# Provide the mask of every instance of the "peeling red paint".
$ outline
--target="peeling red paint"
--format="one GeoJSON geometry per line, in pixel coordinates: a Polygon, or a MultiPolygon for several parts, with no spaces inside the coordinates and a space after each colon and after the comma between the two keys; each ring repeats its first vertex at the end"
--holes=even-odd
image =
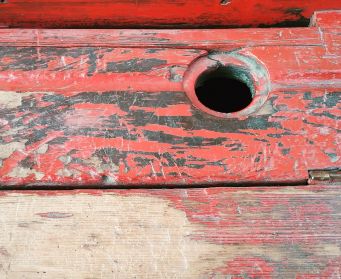
{"type": "MultiPolygon", "coordinates": [[[[62,34],[57,30],[20,30],[0,29],[0,96],[7,96],[1,105],[0,118],[1,145],[0,186],[46,185],[81,187],[100,186],[113,187],[140,185],[194,185],[289,183],[307,183],[309,170],[340,167],[340,112],[341,72],[338,66],[339,49],[326,47],[325,36],[339,32],[338,26],[327,27],[319,18],[323,13],[316,13],[313,27],[293,29],[247,29],[247,38],[244,30],[167,30],[140,30],[138,39],[134,30],[101,30],[95,33],[85,30],[66,30],[62,34]],[[254,103],[250,106],[251,110],[231,115],[226,120],[214,117],[196,108],[186,94],[186,76],[193,71],[193,65],[199,61],[209,59],[228,65],[235,63],[242,67],[248,60],[251,76],[261,66],[264,72],[255,83],[254,103]],[[267,84],[267,92],[260,98],[261,84],[267,84]],[[39,36],[39,47],[34,39],[39,36]],[[100,45],[106,40],[106,46],[100,45]],[[223,50],[233,51],[227,54],[223,50]]],[[[337,45],[340,40],[339,36],[331,36],[327,45],[337,45]]],[[[340,13],[327,13],[337,21],[340,13]]]]}
{"type": "MultiPolygon", "coordinates": [[[[191,238],[218,244],[237,245],[241,243],[241,238],[243,244],[260,246],[265,243],[273,245],[310,245],[327,242],[333,245],[340,241],[340,218],[338,218],[338,210],[340,203],[338,199],[339,186],[310,185],[312,186],[268,187],[244,187],[226,188],[222,187],[214,188],[188,189],[172,189],[144,190],[140,189],[126,190],[83,190],[65,191],[61,190],[55,191],[20,191],[0,192],[1,195],[21,194],[26,195],[48,196],[71,195],[93,195],[97,196],[110,195],[116,195],[128,197],[136,196],[143,197],[156,197],[169,202],[171,206],[184,212],[191,223],[203,225],[202,229],[196,234],[191,235],[191,238]]],[[[42,213],[45,217],[50,213],[42,213]]]]}
{"type": "Polygon", "coordinates": [[[61,218],[68,218],[73,216],[74,215],[70,213],[56,212],[48,212],[44,213],[40,213],[36,214],[44,218],[58,219],[61,218]]]}
{"type": "Polygon", "coordinates": [[[221,268],[215,272],[227,275],[234,279],[241,278],[245,278],[245,277],[254,279],[259,278],[273,278],[275,268],[272,265],[274,264],[269,263],[265,260],[260,258],[235,258],[234,260],[227,263],[225,268],[221,268]]]}

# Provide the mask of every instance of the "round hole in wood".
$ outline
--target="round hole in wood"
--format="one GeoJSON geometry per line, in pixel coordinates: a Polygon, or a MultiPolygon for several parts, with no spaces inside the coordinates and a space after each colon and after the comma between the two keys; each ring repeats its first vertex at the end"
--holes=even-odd
{"type": "Polygon", "coordinates": [[[219,67],[215,69],[206,71],[200,75],[195,84],[195,92],[197,97],[201,104],[214,111],[222,113],[230,113],[240,111],[247,107],[251,104],[253,97],[250,87],[249,88],[250,78],[246,78],[246,74],[243,70],[236,67],[219,67]]]}
{"type": "Polygon", "coordinates": [[[224,118],[246,117],[257,112],[265,103],[271,89],[271,83],[269,74],[264,64],[255,57],[236,53],[213,53],[196,59],[189,67],[184,75],[183,88],[194,107],[211,115],[224,118]]]}

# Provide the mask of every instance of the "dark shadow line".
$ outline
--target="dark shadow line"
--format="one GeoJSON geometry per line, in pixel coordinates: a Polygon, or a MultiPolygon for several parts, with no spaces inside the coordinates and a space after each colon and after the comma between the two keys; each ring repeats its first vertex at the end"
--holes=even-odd
{"type": "Polygon", "coordinates": [[[32,191],[46,191],[71,190],[69,191],[78,190],[87,190],[91,189],[96,190],[139,190],[158,190],[162,189],[166,190],[175,189],[192,189],[223,188],[238,187],[242,188],[263,187],[272,187],[305,186],[309,185],[307,180],[298,180],[300,181],[282,182],[271,181],[269,182],[244,182],[226,183],[192,184],[188,185],[170,184],[161,184],[151,185],[151,184],[144,186],[134,184],[134,185],[91,185],[45,185],[15,185],[11,186],[5,185],[0,185],[0,191],[23,191],[27,190],[32,191]]]}

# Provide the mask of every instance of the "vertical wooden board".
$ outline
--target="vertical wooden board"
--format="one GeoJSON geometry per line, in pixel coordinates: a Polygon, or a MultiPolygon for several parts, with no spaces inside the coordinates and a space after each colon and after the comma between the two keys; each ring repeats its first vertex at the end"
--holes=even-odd
{"type": "Polygon", "coordinates": [[[339,278],[341,273],[341,214],[341,186],[309,186],[311,187],[219,188],[164,190],[128,190],[112,191],[90,190],[75,191],[1,192],[0,203],[0,277],[5,278],[186,278],[339,278]]]}

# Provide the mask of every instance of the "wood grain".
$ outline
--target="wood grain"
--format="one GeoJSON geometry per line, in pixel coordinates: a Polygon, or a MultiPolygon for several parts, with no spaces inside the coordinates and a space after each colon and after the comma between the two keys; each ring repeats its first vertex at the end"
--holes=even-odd
{"type": "Polygon", "coordinates": [[[125,190],[117,191],[87,190],[77,191],[1,192],[0,203],[0,278],[273,278],[339,278],[341,274],[341,199],[341,186],[307,186],[306,187],[222,188],[159,190],[125,190]]]}
{"type": "MultiPolygon", "coordinates": [[[[95,31],[90,29],[16,29],[5,28],[0,29],[0,46],[35,47],[103,47],[120,48],[124,47],[131,48],[162,48],[212,50],[221,49],[226,51],[244,47],[263,46],[324,46],[320,31],[316,26],[308,28],[273,28],[267,29],[263,28],[241,29],[149,29],[100,29],[95,31]],[[249,37],[252,32],[252,38],[249,37]]],[[[338,18],[333,14],[334,22],[338,18]]],[[[321,17],[317,15],[317,20],[321,17]]],[[[332,29],[336,29],[335,25],[332,29]]]]}
{"type": "MultiPolygon", "coordinates": [[[[340,39],[338,27],[329,27],[325,24],[304,29],[281,29],[271,30],[249,29],[246,34],[244,30],[211,30],[211,42],[207,31],[186,30],[142,31],[139,39],[135,37],[137,31],[112,30],[78,31],[78,37],[72,38],[75,30],[62,31],[1,30],[0,59],[0,187],[35,186],[110,187],[147,185],[230,184],[228,185],[279,183],[307,184],[309,170],[341,167],[340,109],[341,102],[340,39]],[[214,117],[197,108],[186,95],[183,78],[193,71],[193,63],[202,57],[211,62],[224,56],[247,62],[256,74],[262,73],[266,89],[264,103],[258,103],[259,95],[257,90],[252,105],[258,105],[257,109],[247,115],[232,114],[224,118],[214,117]],[[112,46],[99,46],[102,34],[112,46]],[[224,35],[235,39],[230,42],[221,41],[224,35]],[[83,46],[84,42],[91,42],[95,46],[83,46]],[[184,39],[180,48],[174,46],[184,39]]],[[[323,22],[317,14],[315,22],[323,22]]],[[[341,15],[335,11],[335,20],[341,15]]]]}

